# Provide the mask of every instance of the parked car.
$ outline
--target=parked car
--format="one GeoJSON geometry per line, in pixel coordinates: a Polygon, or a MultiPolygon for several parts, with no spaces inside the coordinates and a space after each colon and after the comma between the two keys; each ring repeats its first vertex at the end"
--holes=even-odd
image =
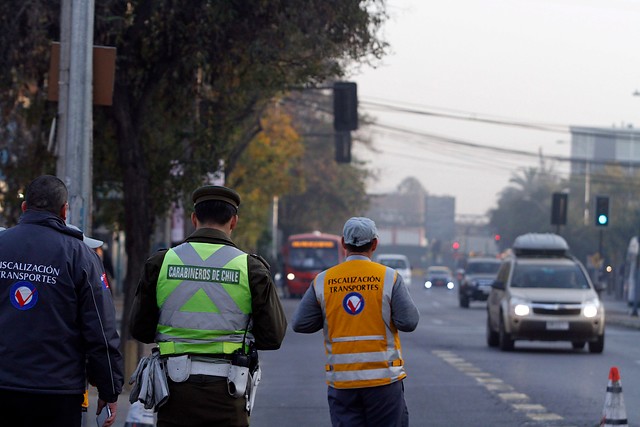
{"type": "Polygon", "coordinates": [[[409,260],[405,255],[399,254],[379,254],[373,259],[377,262],[384,265],[394,269],[401,275],[405,284],[411,285],[412,277],[412,272],[409,260]]]}
{"type": "Polygon", "coordinates": [[[468,260],[458,287],[459,295],[459,307],[468,308],[471,301],[486,301],[490,292],[492,284],[496,277],[499,268],[501,264],[501,260],[494,258],[477,257],[479,258],[471,258],[468,260]]]}
{"type": "Polygon", "coordinates": [[[429,289],[437,287],[443,287],[449,289],[449,290],[454,289],[455,283],[451,270],[445,266],[432,266],[427,269],[424,285],[426,289],[429,289]]]}
{"type": "Polygon", "coordinates": [[[506,351],[513,350],[515,340],[570,341],[574,349],[582,349],[587,342],[590,353],[601,353],[604,347],[605,329],[605,312],[598,295],[583,265],[569,253],[569,248],[565,240],[559,235],[530,233],[517,237],[512,248],[513,254],[503,261],[489,295],[487,306],[487,345],[506,351]]]}

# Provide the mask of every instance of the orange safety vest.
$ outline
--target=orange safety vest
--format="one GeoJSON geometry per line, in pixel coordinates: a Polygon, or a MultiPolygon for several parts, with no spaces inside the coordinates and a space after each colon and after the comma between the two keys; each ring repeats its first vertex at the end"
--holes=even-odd
{"type": "Polygon", "coordinates": [[[317,300],[321,306],[325,320],[324,329],[325,347],[328,360],[326,367],[327,384],[338,389],[373,387],[389,384],[401,380],[407,376],[404,369],[398,332],[391,319],[391,297],[397,271],[360,256],[352,256],[342,263],[319,274],[314,280],[313,284],[317,300]]]}

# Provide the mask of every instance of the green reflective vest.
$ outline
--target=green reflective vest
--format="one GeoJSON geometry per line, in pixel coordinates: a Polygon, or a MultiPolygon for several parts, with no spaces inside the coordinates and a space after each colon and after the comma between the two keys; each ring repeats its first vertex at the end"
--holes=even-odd
{"type": "Polygon", "coordinates": [[[157,302],[160,313],[156,334],[156,339],[162,355],[193,353],[198,354],[230,354],[242,347],[245,334],[247,342],[253,340],[249,323],[251,311],[251,295],[249,286],[247,254],[232,246],[218,244],[196,243],[184,243],[167,251],[159,275],[157,286],[157,302]]]}

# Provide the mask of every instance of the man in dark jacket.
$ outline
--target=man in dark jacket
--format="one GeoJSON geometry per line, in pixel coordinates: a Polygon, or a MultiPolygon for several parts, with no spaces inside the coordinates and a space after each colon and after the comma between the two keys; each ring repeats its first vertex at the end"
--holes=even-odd
{"type": "Polygon", "coordinates": [[[68,193],[63,181],[53,176],[45,175],[35,179],[28,187],[22,207],[23,212],[18,225],[0,233],[0,363],[0,409],[2,424],[25,427],[80,427],[82,420],[81,407],[87,380],[98,388],[98,412],[108,405],[111,415],[104,425],[112,425],[115,420],[118,396],[123,384],[122,362],[115,319],[115,310],[100,261],[96,254],[84,244],[82,232],[65,226],[68,193]]]}
{"type": "MultiPolygon", "coordinates": [[[[145,343],[157,342],[162,356],[166,360],[169,377],[169,399],[158,409],[158,427],[197,426],[245,426],[249,425],[250,395],[249,389],[239,391],[233,382],[232,360],[247,353],[249,349],[274,350],[279,348],[286,332],[287,322],[267,265],[260,257],[246,254],[237,248],[230,237],[238,221],[239,195],[233,190],[219,186],[204,186],[193,193],[194,210],[192,222],[196,229],[181,245],[157,253],[147,261],[138,286],[131,316],[131,332],[133,337],[145,343]]],[[[247,376],[242,383],[237,385],[246,386],[247,376]]],[[[256,370],[252,372],[255,378],[260,372],[256,370]]]]}

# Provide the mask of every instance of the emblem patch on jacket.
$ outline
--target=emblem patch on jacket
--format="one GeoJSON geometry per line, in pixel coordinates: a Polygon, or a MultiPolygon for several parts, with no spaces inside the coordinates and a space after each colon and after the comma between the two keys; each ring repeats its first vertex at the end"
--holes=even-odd
{"type": "Polygon", "coordinates": [[[364,297],[360,293],[356,292],[351,292],[346,295],[343,300],[343,308],[348,314],[355,315],[359,314],[363,310],[365,302],[364,297]]]}
{"type": "Polygon", "coordinates": [[[37,302],[38,298],[37,288],[30,282],[21,281],[16,283],[11,287],[10,294],[10,300],[13,306],[19,310],[27,310],[33,308],[37,302]]]}

